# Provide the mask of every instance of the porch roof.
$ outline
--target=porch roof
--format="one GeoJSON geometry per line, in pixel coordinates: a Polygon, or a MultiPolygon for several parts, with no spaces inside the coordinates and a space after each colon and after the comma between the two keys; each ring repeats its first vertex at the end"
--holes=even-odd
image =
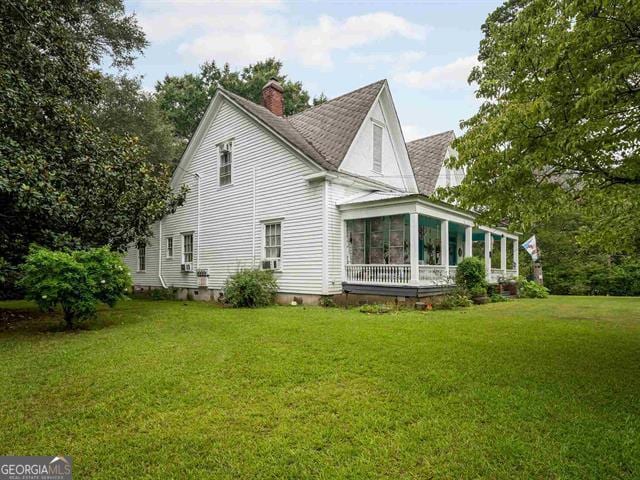
{"type": "Polygon", "coordinates": [[[401,192],[373,191],[351,197],[337,203],[338,208],[343,212],[343,218],[349,219],[365,217],[391,215],[405,213],[417,213],[470,226],[475,226],[481,230],[506,236],[515,240],[519,238],[517,234],[513,233],[502,227],[490,227],[477,224],[475,213],[421,194],[401,192]]]}

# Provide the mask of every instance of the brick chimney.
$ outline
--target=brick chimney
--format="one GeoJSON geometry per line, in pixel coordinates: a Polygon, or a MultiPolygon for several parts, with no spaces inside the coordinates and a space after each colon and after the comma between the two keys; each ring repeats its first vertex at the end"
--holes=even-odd
{"type": "Polygon", "coordinates": [[[284,111],[283,88],[277,80],[278,79],[272,77],[263,88],[262,93],[262,105],[276,115],[281,117],[284,115],[284,111]]]}

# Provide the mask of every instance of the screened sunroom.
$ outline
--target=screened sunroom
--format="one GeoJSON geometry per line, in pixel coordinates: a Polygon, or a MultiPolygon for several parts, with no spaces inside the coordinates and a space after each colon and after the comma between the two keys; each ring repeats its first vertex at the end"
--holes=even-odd
{"type": "Polygon", "coordinates": [[[425,286],[454,286],[456,267],[463,258],[473,255],[485,260],[487,279],[495,284],[501,280],[517,276],[517,235],[502,229],[476,226],[473,215],[449,205],[433,202],[420,195],[399,195],[394,197],[387,194],[380,198],[373,193],[339,204],[344,222],[344,282],[355,284],[425,286]]]}

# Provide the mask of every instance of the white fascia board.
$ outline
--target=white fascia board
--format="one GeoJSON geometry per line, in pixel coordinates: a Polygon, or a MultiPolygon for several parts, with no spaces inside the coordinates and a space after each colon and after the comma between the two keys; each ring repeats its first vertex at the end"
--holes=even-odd
{"type": "Polygon", "coordinates": [[[293,145],[276,131],[243,107],[233,99],[224,93],[224,91],[218,90],[219,93],[224,96],[225,100],[226,100],[254,121],[274,137],[281,142],[288,148],[321,172],[326,170],[303,152],[293,145]]]}
{"type": "Polygon", "coordinates": [[[402,192],[402,190],[380,182],[370,179],[345,172],[338,172],[323,171],[316,173],[307,175],[303,177],[307,182],[311,183],[325,181],[341,185],[354,187],[369,191],[393,191],[402,192]]]}
{"type": "Polygon", "coordinates": [[[357,203],[338,205],[344,220],[410,213],[416,213],[460,224],[466,226],[475,227],[481,230],[515,240],[519,239],[518,235],[498,227],[489,227],[475,224],[476,215],[472,212],[465,211],[441,202],[433,202],[425,199],[418,195],[410,195],[403,197],[357,203]]]}
{"type": "MultiPolygon", "coordinates": [[[[411,175],[407,175],[403,170],[401,165],[398,166],[403,175],[402,179],[406,190],[412,193],[417,193],[418,189],[411,166],[396,110],[392,100],[387,80],[378,93],[368,112],[359,128],[343,158],[348,158],[356,142],[356,139],[360,137],[364,128],[368,128],[369,123],[367,119],[371,118],[375,106],[380,102],[382,113],[385,119],[385,125],[390,133],[393,148],[397,159],[400,154],[411,170],[411,175]],[[393,119],[389,119],[385,112],[389,107],[389,103],[393,112],[393,119]],[[388,104],[380,101],[385,91],[388,93],[384,98],[388,100],[388,104]],[[397,142],[398,138],[402,140],[402,145],[398,147],[397,142]],[[407,178],[409,178],[409,188],[407,188],[407,178]],[[394,131],[389,130],[390,126],[394,131]]],[[[338,172],[349,173],[342,170],[342,162],[338,168],[338,172]]],[[[394,189],[395,187],[387,186],[394,189]]]]}
{"type": "Polygon", "coordinates": [[[177,189],[182,181],[184,174],[188,169],[189,165],[194,154],[209,126],[219,109],[221,104],[221,94],[219,89],[211,101],[205,113],[201,119],[182,156],[172,175],[171,185],[173,189],[177,189]]]}
{"type": "Polygon", "coordinates": [[[409,158],[407,149],[399,118],[395,106],[388,83],[385,80],[385,87],[381,90],[386,91],[386,95],[380,95],[380,103],[382,110],[388,129],[391,133],[392,143],[395,151],[399,169],[402,173],[405,186],[410,193],[418,193],[419,189],[415,180],[415,175],[409,158]],[[388,109],[389,115],[386,114],[388,109]]]}

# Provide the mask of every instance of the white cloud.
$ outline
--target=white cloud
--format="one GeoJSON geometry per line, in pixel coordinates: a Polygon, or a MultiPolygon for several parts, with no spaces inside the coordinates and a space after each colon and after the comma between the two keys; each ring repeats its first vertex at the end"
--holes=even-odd
{"type": "Polygon", "coordinates": [[[396,71],[406,70],[414,63],[425,58],[425,53],[420,51],[407,51],[405,52],[383,53],[361,54],[353,53],[347,58],[347,62],[355,64],[362,65],[369,69],[371,69],[382,66],[385,68],[390,68],[396,71]]]}
{"type": "Polygon", "coordinates": [[[294,49],[302,62],[307,65],[329,68],[333,66],[331,55],[334,50],[345,50],[369,44],[379,40],[395,36],[416,40],[423,40],[428,32],[426,27],[412,23],[401,17],[387,12],[379,12],[358,16],[347,17],[343,22],[326,15],[320,17],[316,25],[302,27],[296,30],[292,36],[294,49]]]}
{"type": "Polygon", "coordinates": [[[395,80],[405,85],[410,87],[428,90],[459,90],[468,87],[467,79],[473,67],[479,64],[476,55],[460,58],[446,65],[434,67],[426,71],[411,71],[400,73],[394,76],[395,80]]]}
{"type": "Polygon", "coordinates": [[[418,125],[412,124],[403,124],[402,127],[403,135],[406,142],[414,140],[438,133],[437,131],[427,129],[418,125]]]}
{"type": "Polygon", "coordinates": [[[424,40],[428,30],[426,26],[413,23],[404,18],[388,12],[379,12],[339,19],[326,15],[319,16],[316,21],[307,25],[295,25],[281,10],[281,4],[277,2],[224,2],[202,5],[180,0],[162,2],[163,8],[140,15],[140,21],[151,42],[164,43],[175,40],[182,40],[177,51],[186,58],[202,61],[213,58],[236,66],[260,60],[270,56],[296,61],[304,65],[324,69],[333,68],[333,55],[336,51],[347,50],[371,44],[392,37],[398,37],[416,41],[424,40]]]}
{"type": "Polygon", "coordinates": [[[194,31],[221,31],[230,29],[240,31],[267,29],[271,19],[281,8],[281,2],[277,0],[256,0],[250,3],[238,2],[195,2],[187,0],[168,0],[155,4],[151,2],[144,6],[149,6],[148,11],[139,14],[140,23],[150,41],[155,42],[166,42],[186,34],[193,37],[194,31]]]}

